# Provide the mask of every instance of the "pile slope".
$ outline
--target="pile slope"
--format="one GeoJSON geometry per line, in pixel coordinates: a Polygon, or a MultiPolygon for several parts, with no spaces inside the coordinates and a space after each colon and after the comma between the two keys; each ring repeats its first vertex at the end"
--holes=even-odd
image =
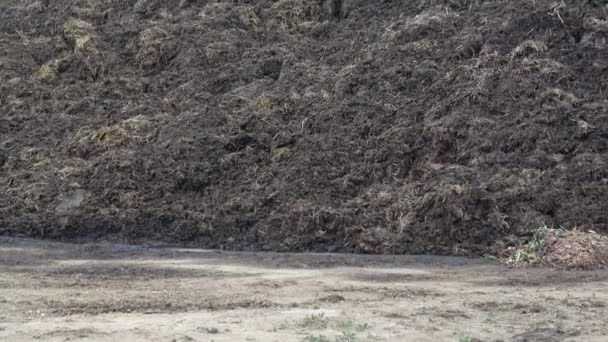
{"type": "Polygon", "coordinates": [[[364,0],[56,0],[4,0],[0,7],[0,234],[61,239],[108,239],[135,242],[154,240],[214,248],[385,253],[480,254],[529,235],[540,225],[608,232],[608,7],[603,1],[455,0],[374,1],[364,0]]]}

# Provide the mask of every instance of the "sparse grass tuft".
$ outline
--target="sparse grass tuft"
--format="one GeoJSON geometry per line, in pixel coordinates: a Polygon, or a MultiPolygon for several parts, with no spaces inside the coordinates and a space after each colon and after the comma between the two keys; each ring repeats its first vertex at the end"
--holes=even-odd
{"type": "Polygon", "coordinates": [[[325,317],[324,313],[319,313],[321,314],[314,314],[306,316],[298,325],[300,328],[307,329],[314,329],[318,330],[327,328],[328,324],[329,323],[327,318],[325,317]]]}
{"type": "Polygon", "coordinates": [[[154,124],[142,116],[137,116],[126,120],[117,125],[108,126],[95,129],[88,127],[84,127],[79,130],[71,137],[66,142],[68,149],[77,155],[85,155],[95,150],[100,149],[104,150],[110,148],[127,144],[131,142],[144,144],[154,139],[158,131],[154,124]]]}
{"type": "Polygon", "coordinates": [[[357,335],[370,327],[367,323],[360,324],[347,317],[342,319],[332,320],[328,318],[322,313],[320,314],[315,314],[307,316],[301,321],[297,325],[299,328],[311,330],[320,330],[328,328],[331,322],[331,327],[336,329],[341,332],[339,335],[335,336],[333,340],[323,335],[308,335],[302,340],[305,342],[329,342],[333,341],[338,342],[357,342],[361,340],[357,335]]]}
{"type": "Polygon", "coordinates": [[[335,340],[337,342],[359,342],[360,340],[356,333],[352,331],[343,331],[341,335],[337,336],[335,340]]]}
{"type": "Polygon", "coordinates": [[[40,68],[35,74],[36,77],[41,80],[51,81],[56,79],[58,75],[58,65],[57,61],[53,60],[51,61],[46,63],[40,67],[40,68]]]}
{"type": "MultiPolygon", "coordinates": [[[[344,331],[339,335],[334,338],[333,342],[360,342],[361,340],[355,332],[349,331],[344,331]]],[[[331,342],[331,339],[324,335],[307,335],[301,342],[331,342]]]]}
{"type": "Polygon", "coordinates": [[[262,95],[255,99],[254,108],[255,106],[256,112],[267,112],[271,111],[279,105],[279,104],[277,99],[267,95],[262,95]]]}
{"type": "Polygon", "coordinates": [[[280,148],[275,148],[271,150],[272,158],[270,158],[274,161],[279,161],[287,159],[291,154],[291,150],[287,147],[278,147],[280,148]]]}
{"type": "Polygon", "coordinates": [[[240,22],[258,32],[261,28],[262,21],[256,12],[254,8],[250,6],[246,6],[244,9],[239,12],[239,18],[240,22]]]}
{"type": "Polygon", "coordinates": [[[69,41],[73,43],[76,50],[82,50],[86,49],[91,41],[95,35],[95,31],[93,26],[89,23],[79,19],[72,18],[66,21],[63,26],[63,31],[65,38],[69,41]]]}
{"type": "Polygon", "coordinates": [[[319,1],[313,0],[278,0],[271,8],[275,25],[284,30],[301,30],[310,26],[310,23],[319,19],[322,11],[319,1]]]}
{"type": "Polygon", "coordinates": [[[338,320],[336,323],[336,327],[344,331],[350,331],[361,332],[369,328],[369,325],[366,323],[361,324],[357,323],[350,319],[345,319],[343,320],[338,320]]]}

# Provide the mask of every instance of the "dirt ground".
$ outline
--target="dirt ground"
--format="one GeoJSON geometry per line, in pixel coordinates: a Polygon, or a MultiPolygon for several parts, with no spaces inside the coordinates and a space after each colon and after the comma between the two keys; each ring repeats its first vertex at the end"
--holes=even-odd
{"type": "Polygon", "coordinates": [[[0,340],[15,341],[277,341],[607,341],[608,293],[608,271],[556,271],[548,269],[511,269],[491,261],[453,257],[409,256],[371,256],[335,254],[285,254],[246,252],[233,252],[101,244],[76,245],[25,240],[1,239],[0,248],[0,340]]]}

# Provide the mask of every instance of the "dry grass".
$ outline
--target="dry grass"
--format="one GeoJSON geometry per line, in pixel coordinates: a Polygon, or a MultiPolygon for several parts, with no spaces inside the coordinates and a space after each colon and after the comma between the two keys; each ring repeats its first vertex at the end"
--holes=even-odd
{"type": "Polygon", "coordinates": [[[319,20],[322,13],[322,9],[319,1],[313,0],[279,0],[271,7],[271,18],[268,24],[272,27],[277,27],[284,30],[293,30],[300,31],[309,28],[311,24],[319,20]]]}
{"type": "Polygon", "coordinates": [[[107,147],[120,145],[128,141],[128,134],[126,130],[121,127],[111,126],[113,127],[105,127],[93,132],[92,136],[86,137],[91,139],[101,146],[105,146],[107,147]]]}
{"type": "Polygon", "coordinates": [[[76,3],[72,8],[73,13],[80,17],[91,17],[99,15],[101,13],[103,13],[112,7],[113,0],[81,0],[76,2],[76,3]]]}
{"type": "Polygon", "coordinates": [[[225,14],[229,12],[234,6],[230,3],[212,2],[206,4],[199,13],[198,16],[202,19],[213,21],[217,19],[217,18],[221,18],[225,16],[225,14]]]}
{"type": "Polygon", "coordinates": [[[544,108],[549,109],[569,109],[573,107],[573,104],[577,103],[581,101],[580,99],[570,92],[557,88],[550,88],[541,94],[542,102],[544,108]]]}
{"type": "Polygon", "coordinates": [[[429,208],[444,204],[455,197],[461,197],[466,196],[468,188],[463,185],[459,184],[439,184],[435,189],[435,191],[426,193],[420,200],[418,204],[418,208],[429,208]]]}
{"type": "Polygon", "coordinates": [[[262,19],[258,15],[255,10],[252,6],[244,6],[244,8],[239,11],[239,18],[240,22],[256,31],[261,30],[262,26],[262,19]]]}
{"type": "Polygon", "coordinates": [[[408,43],[404,46],[404,49],[416,52],[425,52],[432,51],[440,47],[440,43],[436,40],[432,39],[422,39],[420,40],[408,43]]]}
{"type": "Polygon", "coordinates": [[[565,65],[555,60],[551,59],[532,59],[525,58],[522,62],[526,72],[533,73],[539,73],[546,76],[551,77],[563,76],[564,77],[571,75],[571,70],[565,65]]]}
{"type": "Polygon", "coordinates": [[[544,55],[547,51],[547,46],[543,42],[536,40],[526,40],[519,45],[512,51],[511,56],[513,58],[536,57],[540,57],[544,55]]]}
{"type": "Polygon", "coordinates": [[[136,55],[136,59],[141,69],[142,68],[151,68],[160,66],[165,62],[166,54],[168,46],[166,45],[169,35],[166,31],[158,27],[152,27],[141,32],[139,36],[139,48],[136,55]]]}
{"type": "Polygon", "coordinates": [[[213,3],[209,3],[203,7],[198,16],[205,25],[221,25],[225,22],[231,22],[237,19],[242,25],[255,31],[261,31],[263,28],[263,20],[259,15],[254,6],[250,5],[245,5],[235,6],[230,3],[224,3],[217,2],[213,3]]]}
{"type": "MultiPolygon", "coordinates": [[[[384,28],[382,35],[382,40],[381,44],[385,45],[390,42],[397,42],[401,41],[410,42],[417,38],[420,40],[421,36],[418,32],[444,25],[446,21],[455,16],[452,14],[444,11],[438,8],[431,8],[433,9],[426,10],[416,16],[405,19],[399,19],[392,22],[384,28]]],[[[423,41],[417,44],[415,40],[413,47],[420,46],[428,46],[429,43],[423,41]]]]}
{"type": "Polygon", "coordinates": [[[75,70],[79,79],[94,82],[98,80],[107,73],[110,66],[115,59],[109,54],[104,44],[103,39],[99,38],[93,25],[90,23],[80,19],[70,18],[63,25],[62,30],[63,36],[71,47],[73,51],[63,53],[61,57],[50,61],[40,69],[37,76],[41,79],[51,80],[55,79],[62,70],[75,70]]]}
{"type": "Polygon", "coordinates": [[[126,120],[117,125],[93,129],[89,127],[84,127],[77,131],[75,135],[68,139],[67,144],[68,149],[77,152],[77,154],[87,153],[100,148],[105,149],[125,145],[129,143],[146,143],[153,139],[158,131],[154,124],[142,116],[138,116],[126,120]]]}
{"type": "Polygon", "coordinates": [[[407,27],[427,27],[435,25],[441,25],[446,17],[450,16],[449,13],[437,8],[435,8],[430,10],[422,12],[411,19],[407,21],[407,27]]]}
{"type": "Polygon", "coordinates": [[[601,19],[595,18],[589,18],[585,20],[584,25],[585,29],[589,31],[597,32],[601,32],[608,33],[608,20],[601,19]]]}
{"type": "Polygon", "coordinates": [[[41,80],[50,81],[54,80],[57,78],[58,74],[58,61],[56,60],[51,60],[40,67],[38,71],[35,73],[35,77],[36,77],[41,80]]]}
{"type": "Polygon", "coordinates": [[[290,156],[291,152],[290,148],[284,147],[280,147],[272,150],[272,160],[276,162],[276,161],[280,161],[286,159],[290,156]]]}
{"type": "Polygon", "coordinates": [[[63,32],[64,36],[67,40],[73,44],[76,50],[84,50],[90,47],[92,41],[96,35],[94,27],[89,23],[82,20],[78,19],[71,18],[66,21],[63,26],[63,32]]]}
{"type": "Polygon", "coordinates": [[[266,95],[260,95],[255,101],[255,109],[259,111],[270,111],[274,109],[277,105],[277,99],[273,97],[266,95]]]}
{"type": "Polygon", "coordinates": [[[275,110],[280,109],[281,105],[279,99],[269,95],[263,94],[255,99],[253,102],[253,114],[257,117],[262,118],[266,118],[270,117],[275,110]]]}

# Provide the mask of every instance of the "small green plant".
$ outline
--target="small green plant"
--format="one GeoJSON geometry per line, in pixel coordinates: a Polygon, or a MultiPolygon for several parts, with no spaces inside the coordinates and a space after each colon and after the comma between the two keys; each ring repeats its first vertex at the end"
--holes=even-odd
{"type": "Polygon", "coordinates": [[[550,236],[559,236],[562,234],[562,230],[549,228],[545,225],[543,225],[533,231],[533,236],[526,243],[521,245],[517,248],[515,250],[507,260],[507,263],[514,264],[522,263],[533,264],[539,262],[544,248],[550,236]]]}
{"type": "Polygon", "coordinates": [[[284,321],[274,326],[273,330],[275,331],[284,330],[288,329],[292,327],[292,323],[287,321],[284,321]]]}
{"type": "Polygon", "coordinates": [[[337,342],[359,342],[360,340],[356,333],[352,331],[343,331],[341,335],[337,336],[335,340],[337,342]]]}
{"type": "Polygon", "coordinates": [[[302,321],[298,322],[297,326],[303,329],[310,329],[319,330],[328,328],[330,321],[332,326],[343,332],[339,335],[335,336],[333,340],[331,340],[327,337],[323,335],[307,335],[303,340],[303,342],[357,342],[361,341],[357,334],[366,330],[370,326],[366,323],[360,324],[347,317],[343,319],[335,320],[331,320],[326,317],[323,312],[319,314],[314,314],[306,316],[302,321]]]}
{"type": "Polygon", "coordinates": [[[466,335],[464,335],[459,337],[458,342],[472,342],[473,340],[470,336],[466,335]]]}
{"type": "Polygon", "coordinates": [[[350,319],[343,319],[345,320],[340,320],[336,322],[336,327],[339,329],[346,331],[352,331],[361,332],[369,328],[369,325],[366,323],[359,324],[350,319]]]}
{"type": "Polygon", "coordinates": [[[328,324],[328,321],[323,312],[319,314],[317,314],[307,315],[298,325],[299,327],[305,329],[323,329],[327,328],[328,324]]]}

